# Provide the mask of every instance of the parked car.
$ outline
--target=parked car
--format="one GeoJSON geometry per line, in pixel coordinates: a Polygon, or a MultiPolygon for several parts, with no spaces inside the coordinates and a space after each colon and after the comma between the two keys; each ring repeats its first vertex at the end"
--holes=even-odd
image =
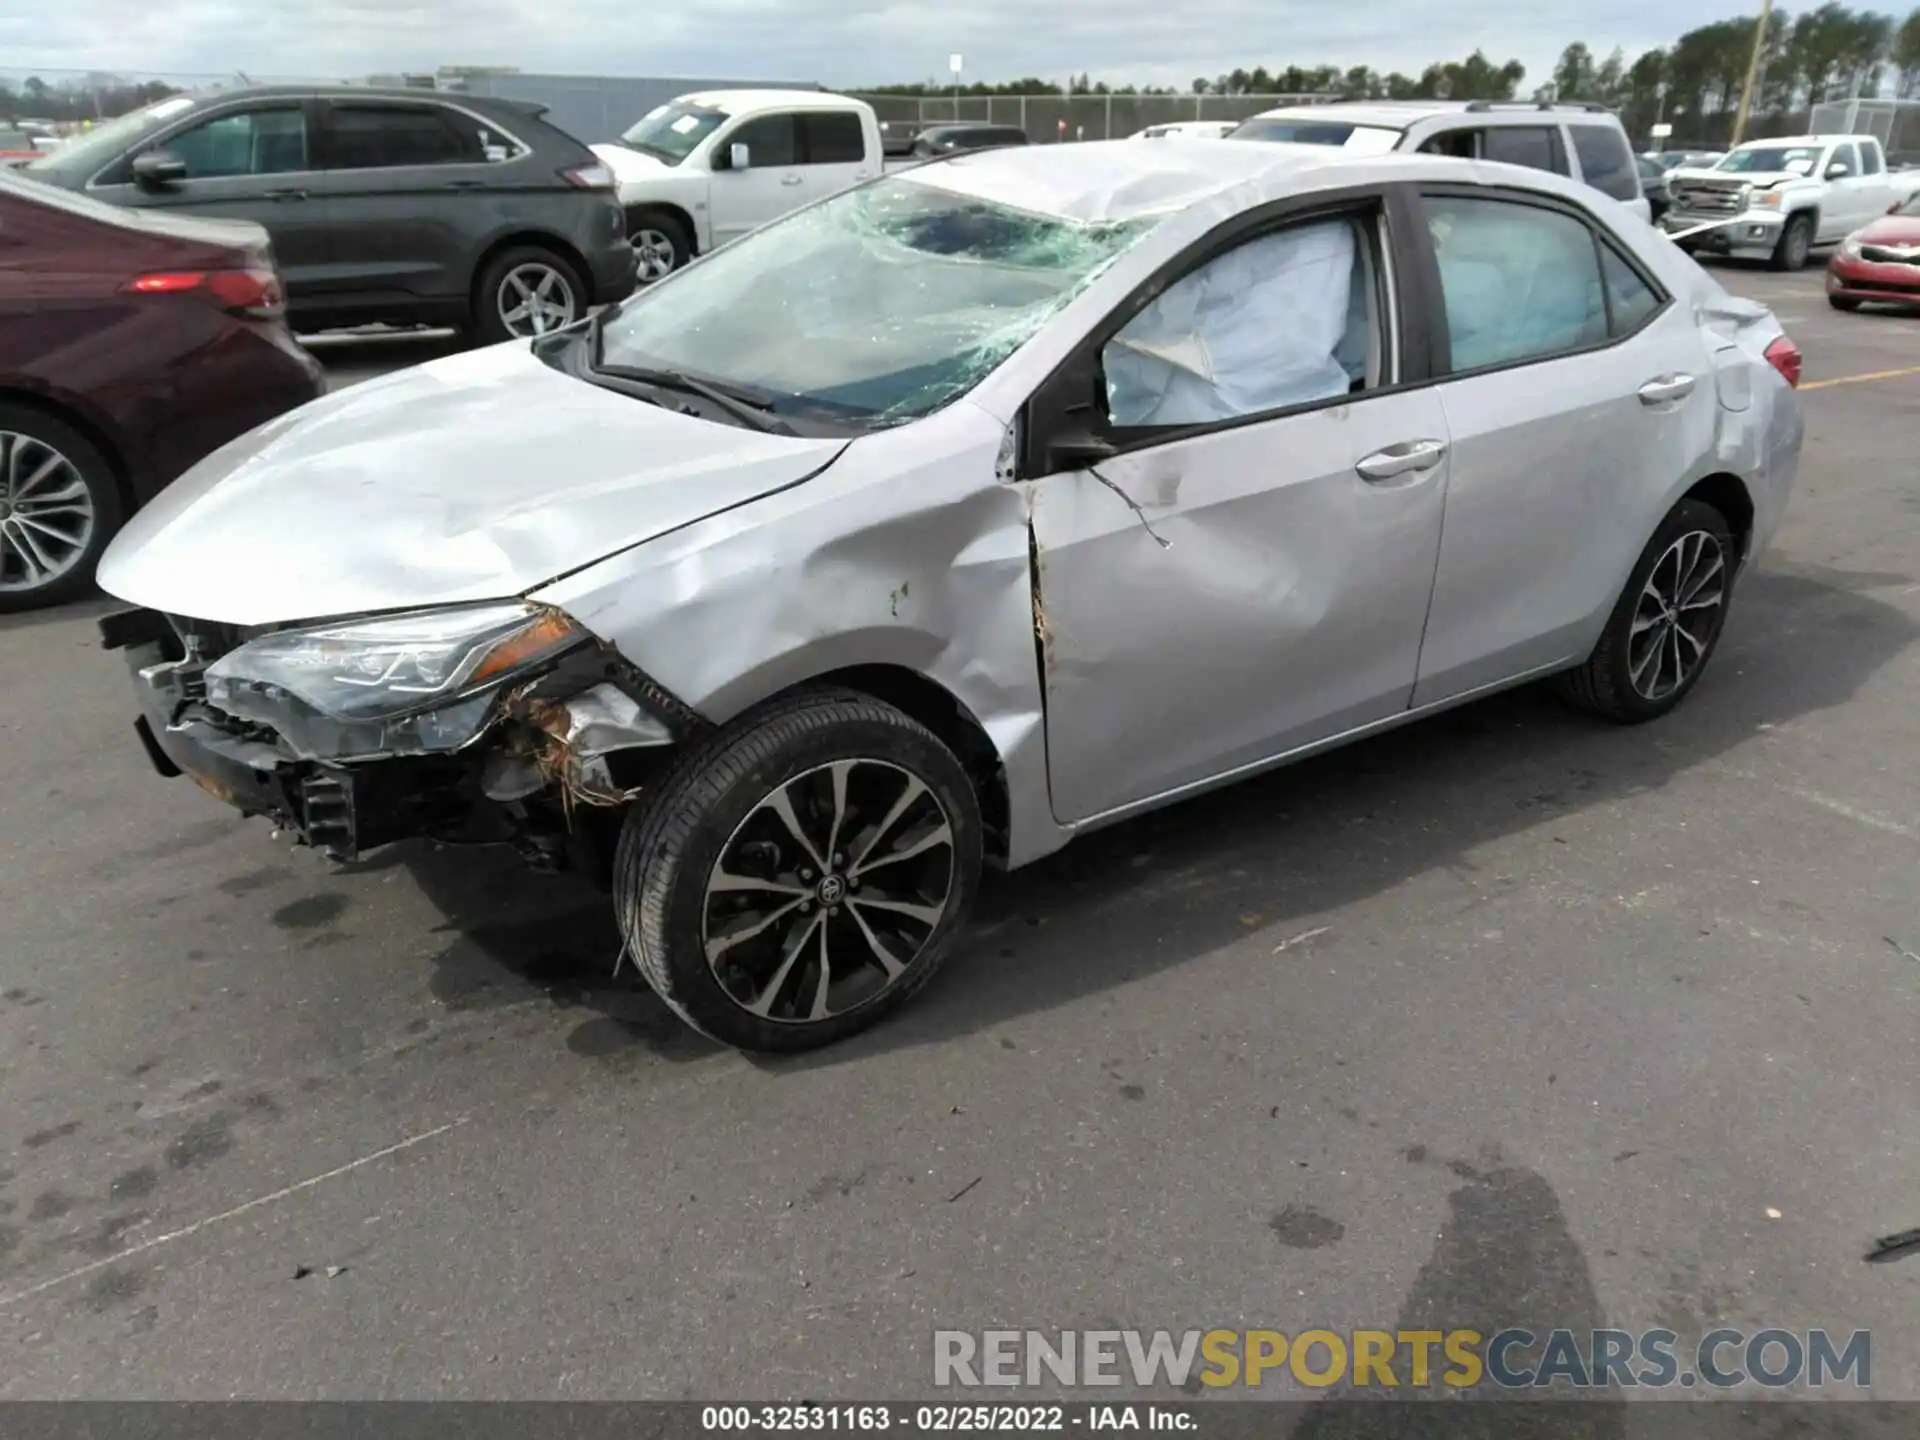
{"type": "Polygon", "coordinates": [[[636,260],[613,194],[613,176],[586,147],[541,120],[542,107],[460,95],[354,88],[267,87],[171,97],[85,133],[21,171],[36,179],[121,205],[251,220],[268,230],[285,273],[291,322],[301,331],[375,322],[466,326],[483,342],[539,333],[579,320],[592,305],[622,298],[633,288],[636,260]]]}
{"type": "Polygon", "coordinates": [[[960,122],[933,126],[922,131],[915,139],[912,154],[921,159],[933,158],[961,152],[1030,144],[1025,130],[1019,125],[976,122],[960,122]]]}
{"type": "Polygon", "coordinates": [[[692,1025],[738,1047],[799,1050],[858,1031],[924,985],[963,929],[984,862],[1019,867],[1098,827],[1508,686],[1555,674],[1574,701],[1624,723],[1665,715],[1700,681],[1743,573],[1779,523],[1801,446],[1797,351],[1766,308],[1735,298],[1657,233],[1570,179],[1437,157],[1241,144],[1150,146],[1122,142],[998,149],[894,173],[774,223],[573,331],[427,365],[334,395],[209,460],[120,535],[101,570],[105,588],[136,607],[102,622],[108,646],[125,649],[157,761],[343,857],[407,836],[515,841],[544,862],[618,839],[609,870],[620,924],[646,981],[692,1025]]]}
{"type": "Polygon", "coordinates": [[[92,585],[96,562],[123,519],[189,466],[237,435],[321,394],[321,367],[296,344],[284,323],[281,285],[266,232],[250,224],[128,211],[0,173],[0,610],[13,611],[73,598],[92,585]]]}
{"type": "Polygon", "coordinates": [[[1402,102],[1344,102],[1276,108],[1254,116],[1229,133],[1228,139],[1336,146],[1356,154],[1410,151],[1515,164],[1581,180],[1650,220],[1651,213],[1625,132],[1617,116],[1599,105],[1425,101],[1402,102]]]}
{"type": "Polygon", "coordinates": [[[1201,121],[1173,122],[1147,126],[1127,138],[1136,140],[1171,138],[1223,138],[1239,126],[1239,121],[1201,121]]]}
{"type": "Polygon", "coordinates": [[[1920,191],[1920,173],[1905,174],[1887,169],[1879,140],[1869,135],[1791,137],[1753,141],[1734,148],[1710,169],[1682,168],[1671,175],[1672,204],[1662,223],[1685,249],[1764,260],[1775,270],[1796,270],[1805,265],[1814,249],[1834,244],[1920,191]]]}
{"type": "Polygon", "coordinates": [[[1639,172],[1642,191],[1650,208],[1650,218],[1657,224],[1671,204],[1671,196],[1667,173],[1656,157],[1638,156],[1635,161],[1639,172]]]}
{"type": "Polygon", "coordinates": [[[42,152],[35,143],[35,138],[31,133],[15,129],[0,128],[0,167],[12,167],[38,158],[42,152]]]}
{"type": "Polygon", "coordinates": [[[653,109],[613,143],[594,145],[593,152],[615,173],[627,231],[639,255],[640,282],[655,282],[691,260],[807,204],[880,174],[885,162],[880,125],[870,104],[827,92],[763,90],[705,92],[683,96],[653,109]]]}
{"type": "Polygon", "coordinates": [[[1655,153],[1651,158],[1657,159],[1666,172],[1681,168],[1707,168],[1717,164],[1726,152],[1717,150],[1699,150],[1669,149],[1655,153]]]}
{"type": "Polygon", "coordinates": [[[1892,207],[1888,214],[1848,236],[1830,260],[1827,275],[1827,292],[1831,306],[1849,312],[1870,301],[1920,306],[1920,196],[1892,207]]]}

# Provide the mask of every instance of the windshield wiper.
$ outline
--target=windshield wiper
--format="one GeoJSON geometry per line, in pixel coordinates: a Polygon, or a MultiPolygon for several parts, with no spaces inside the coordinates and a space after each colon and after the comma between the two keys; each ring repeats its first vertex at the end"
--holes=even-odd
{"type": "Polygon", "coordinates": [[[598,359],[599,337],[596,331],[590,338],[596,352],[590,368],[597,375],[695,395],[713,405],[749,427],[770,433],[792,436],[798,433],[774,414],[772,402],[749,392],[699,379],[673,370],[600,363],[598,359]]]}

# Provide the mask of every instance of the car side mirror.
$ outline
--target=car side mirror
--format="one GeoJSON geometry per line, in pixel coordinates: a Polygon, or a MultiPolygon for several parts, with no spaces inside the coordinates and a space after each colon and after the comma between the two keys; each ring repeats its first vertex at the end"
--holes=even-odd
{"type": "Polygon", "coordinates": [[[1047,452],[1047,469],[1049,473],[1060,473],[1087,469],[1116,455],[1118,451],[1113,445],[1093,435],[1078,435],[1058,439],[1049,444],[1047,452]]]}
{"type": "Polygon", "coordinates": [[[728,162],[726,168],[743,171],[751,168],[751,150],[747,144],[737,142],[730,145],[726,153],[728,162]]]}
{"type": "Polygon", "coordinates": [[[188,167],[182,159],[163,149],[154,149],[137,156],[132,162],[131,171],[135,183],[143,188],[158,189],[188,179],[188,167]]]}
{"type": "Polygon", "coordinates": [[[1842,162],[1835,162],[1827,167],[1825,175],[1827,179],[1845,178],[1852,173],[1850,167],[1842,162]]]}

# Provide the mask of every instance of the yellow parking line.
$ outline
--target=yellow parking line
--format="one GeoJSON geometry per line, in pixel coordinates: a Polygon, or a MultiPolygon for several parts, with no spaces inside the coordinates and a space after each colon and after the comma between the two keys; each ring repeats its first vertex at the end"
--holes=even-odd
{"type": "Polygon", "coordinates": [[[1920,365],[1887,370],[1835,377],[1811,382],[1803,382],[1798,388],[1803,391],[1848,384],[1881,381],[1916,375],[1920,375],[1920,365]]]}

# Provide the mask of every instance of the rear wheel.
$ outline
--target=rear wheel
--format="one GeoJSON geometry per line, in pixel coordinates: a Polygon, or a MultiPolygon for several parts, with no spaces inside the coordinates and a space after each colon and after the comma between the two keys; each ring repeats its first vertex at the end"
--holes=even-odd
{"type": "Polygon", "coordinates": [[[476,286],[471,330],[483,345],[546,334],[580,320],[587,312],[589,291],[579,272],[564,256],[540,246],[513,246],[490,261],[476,286]]]}
{"type": "Polygon", "coordinates": [[[1805,266],[1811,249],[1814,231],[1812,215],[1804,213],[1791,216],[1768,262],[1769,268],[1778,271],[1797,271],[1805,266]]]}
{"type": "Polygon", "coordinates": [[[1846,312],[1854,312],[1860,309],[1862,302],[1855,298],[1829,294],[1828,299],[1830,304],[1834,309],[1846,312]]]}
{"type": "Polygon", "coordinates": [[[628,817],[616,861],[615,900],[623,935],[647,982],[685,1021],[718,1041],[748,1050],[799,1052],[864,1030],[926,984],[961,933],[978,886],[982,825],[972,784],[952,751],[910,717],[869,697],[843,692],[813,692],[779,701],[727,728],[689,754],[652,796],[628,817]]]}
{"type": "Polygon", "coordinates": [[[96,445],[67,422],[29,407],[0,404],[0,611],[24,610],[74,599],[90,590],[99,557],[122,521],[122,504],[112,468],[96,445]]]}
{"type": "Polygon", "coordinates": [[[1721,512],[1702,502],[1685,499],[1670,512],[1644,550],[1589,660],[1560,679],[1563,695],[1577,705],[1623,723],[1640,723],[1667,713],[1691,690],[1714,652],[1723,629],[1737,557],[1734,540],[1721,512]]]}

